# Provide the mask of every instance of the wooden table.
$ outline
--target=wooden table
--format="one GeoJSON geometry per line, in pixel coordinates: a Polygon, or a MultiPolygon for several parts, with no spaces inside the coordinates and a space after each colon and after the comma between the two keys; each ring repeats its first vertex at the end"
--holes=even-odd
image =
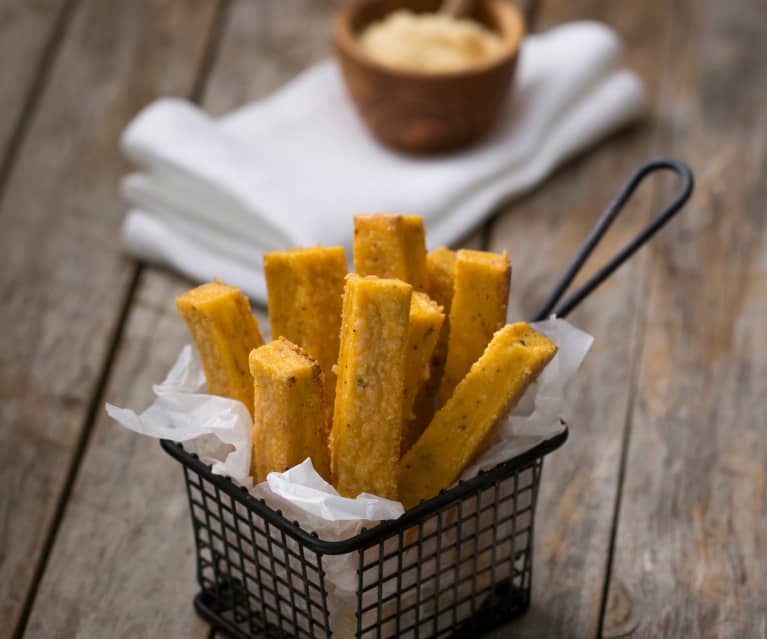
{"type": "MultiPolygon", "coordinates": [[[[561,170],[539,191],[502,209],[465,243],[512,254],[514,317],[529,317],[616,189],[638,163],[667,154],[690,162],[697,174],[696,196],[682,215],[573,315],[572,321],[598,337],[564,413],[571,426],[570,442],[546,462],[538,515],[533,604],[528,614],[496,637],[767,637],[767,341],[767,20],[760,0],[611,2],[607,0],[552,0],[527,6],[533,31],[580,17],[603,20],[622,33],[628,62],[645,80],[651,111],[647,120],[561,170]]],[[[161,379],[187,337],[172,298],[190,284],[167,272],[133,262],[119,253],[118,234],[125,207],[116,194],[117,179],[129,168],[116,147],[121,129],[141,107],[159,95],[188,96],[216,115],[269,92],[328,51],[330,3],[317,0],[34,0],[3,0],[0,4],[0,489],[0,635],[11,637],[208,637],[212,632],[191,610],[195,586],[192,539],[180,469],[162,454],[156,442],[122,431],[104,415],[104,400],[141,409],[150,400],[150,383],[161,379]]],[[[603,259],[638,230],[673,186],[661,179],[643,189],[630,214],[619,220],[595,258],[603,259]]]]}

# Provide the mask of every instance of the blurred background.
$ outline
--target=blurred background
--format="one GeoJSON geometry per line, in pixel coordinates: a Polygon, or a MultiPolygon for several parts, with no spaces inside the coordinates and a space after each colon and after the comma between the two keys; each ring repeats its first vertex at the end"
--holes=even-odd
{"type": "MultiPolygon", "coordinates": [[[[767,620],[767,252],[765,202],[767,198],[767,11],[761,0],[644,2],[530,0],[522,5],[532,33],[581,18],[603,21],[619,33],[625,45],[624,63],[642,76],[649,100],[649,116],[558,171],[537,191],[501,209],[457,245],[509,252],[513,267],[510,319],[530,317],[613,195],[638,164],[661,155],[686,160],[696,172],[697,188],[689,207],[570,318],[597,338],[564,413],[572,431],[567,445],[547,460],[539,503],[533,606],[511,629],[518,637],[764,637],[767,620]]],[[[193,544],[181,474],[154,442],[120,430],[103,414],[103,401],[141,409],[188,338],[173,301],[191,283],[182,277],[129,259],[120,250],[119,231],[126,209],[117,192],[118,180],[130,167],[117,148],[122,129],[147,102],[164,95],[187,97],[215,116],[269,94],[312,63],[330,55],[331,16],[339,4],[322,0],[0,0],[0,589],[0,635],[11,637],[209,637],[212,631],[194,614],[193,544]]],[[[597,251],[591,267],[606,259],[639,230],[675,186],[672,179],[648,183],[597,251]]]]}

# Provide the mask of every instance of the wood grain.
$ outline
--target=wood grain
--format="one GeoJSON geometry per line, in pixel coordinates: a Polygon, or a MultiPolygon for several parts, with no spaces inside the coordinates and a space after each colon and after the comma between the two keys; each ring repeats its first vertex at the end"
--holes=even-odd
{"type": "Polygon", "coordinates": [[[0,339],[0,494],[0,627],[12,630],[19,619],[62,494],[109,350],[134,267],[117,252],[118,230],[123,212],[115,190],[116,179],[126,168],[116,148],[120,129],[146,100],[161,93],[185,93],[190,89],[212,16],[211,3],[196,1],[168,4],[153,2],[108,3],[92,0],[79,3],[49,76],[45,90],[10,174],[0,212],[0,261],[0,289],[3,305],[0,339]]]}
{"type": "Polygon", "coordinates": [[[339,0],[264,0],[256,3],[245,0],[235,0],[230,6],[217,60],[206,89],[204,103],[206,110],[215,115],[221,115],[243,104],[272,93],[309,64],[330,54],[331,26],[330,18],[339,0]]]}
{"type": "MultiPolygon", "coordinates": [[[[513,629],[514,637],[594,637],[598,633],[626,417],[630,405],[632,373],[635,364],[639,326],[636,317],[642,306],[643,282],[648,263],[647,251],[638,254],[568,318],[574,325],[596,336],[595,344],[571,390],[563,415],[570,425],[570,440],[545,462],[538,510],[531,610],[509,628],[492,635],[500,639],[513,629]]],[[[556,174],[541,191],[519,202],[497,217],[491,228],[491,249],[508,249],[512,263],[512,300],[508,318],[515,321],[532,317],[582,243],[595,220],[636,166],[656,153],[658,135],[652,122],[623,133],[556,174]]],[[[582,16],[602,20],[617,30],[627,43],[627,64],[641,73],[652,102],[662,92],[662,61],[667,53],[671,33],[660,12],[646,11],[644,5],[589,1],[541,4],[535,30],[582,16]]],[[[616,223],[585,268],[581,281],[632,236],[649,217],[655,187],[639,190],[637,199],[616,223]]]]}
{"type": "Polygon", "coordinates": [[[646,329],[633,409],[628,456],[604,637],[767,637],[767,393],[767,223],[764,203],[767,196],[767,113],[764,108],[767,80],[765,67],[767,28],[763,3],[742,0],[724,5],[714,1],[677,3],[671,17],[675,39],[665,76],[665,91],[658,110],[659,129],[666,131],[670,153],[690,160],[698,171],[697,191],[692,204],[657,241],[652,249],[650,289],[641,313],[646,329]]]}
{"type": "Polygon", "coordinates": [[[34,103],[34,95],[48,64],[48,58],[55,53],[57,34],[65,26],[67,10],[71,0],[5,0],[0,6],[0,59],[3,65],[0,78],[0,168],[5,166],[6,158],[11,149],[12,141],[21,135],[34,103]]]}
{"type": "MultiPolygon", "coordinates": [[[[98,637],[107,635],[117,637],[207,637],[208,627],[193,613],[192,600],[196,590],[193,538],[181,468],[162,453],[157,440],[139,436],[117,426],[100,409],[98,421],[67,506],[67,510],[30,618],[26,637],[98,637]]],[[[187,339],[174,305],[174,297],[184,291],[184,285],[169,278],[153,278],[138,292],[117,356],[118,365],[105,392],[110,402],[142,409],[152,400],[151,383],[161,381],[187,339]]]]}
{"type": "MultiPolygon", "coordinates": [[[[163,454],[157,441],[124,431],[107,417],[99,404],[94,429],[32,611],[26,637],[95,637],[106,626],[114,637],[207,637],[209,630],[192,609],[192,600],[197,591],[193,540],[182,473],[179,465],[163,454]]],[[[313,9],[302,16],[298,4],[273,0],[260,6],[245,0],[230,5],[204,94],[203,105],[229,111],[245,101],[264,96],[313,61],[328,53],[329,42],[318,25],[328,22],[328,16],[317,15],[317,1],[306,0],[313,9]],[[274,39],[274,32],[282,32],[289,41],[310,32],[293,58],[283,59],[282,66],[254,64],[254,60],[278,60],[284,51],[282,41],[274,39]],[[262,21],[274,18],[272,27],[262,21]],[[242,78],[250,78],[244,89],[242,78]]],[[[115,358],[116,363],[104,395],[108,402],[141,410],[151,401],[151,385],[163,379],[183,344],[191,341],[174,307],[174,297],[192,284],[162,269],[145,268],[115,358]]],[[[270,332],[264,310],[256,312],[266,338],[270,332]]]]}

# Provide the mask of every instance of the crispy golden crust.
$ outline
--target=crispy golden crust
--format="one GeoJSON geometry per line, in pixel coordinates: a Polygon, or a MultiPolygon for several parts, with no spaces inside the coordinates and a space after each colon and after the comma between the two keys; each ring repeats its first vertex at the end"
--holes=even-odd
{"type": "Polygon", "coordinates": [[[332,369],[338,359],[342,301],[344,282],[347,270],[345,254],[342,247],[314,247],[267,253],[264,257],[264,268],[268,291],[268,309],[273,338],[282,336],[299,345],[318,361],[324,373],[327,397],[326,404],[332,406],[335,387],[335,376],[332,369]]]}
{"type": "Polygon", "coordinates": [[[401,447],[403,454],[420,435],[421,430],[415,420],[413,406],[417,396],[430,374],[430,362],[433,351],[439,337],[444,317],[441,307],[424,293],[414,291],[411,303],[409,321],[404,400],[404,423],[401,447]]]}
{"type": "Polygon", "coordinates": [[[210,393],[238,400],[245,404],[249,411],[253,411],[253,390],[252,381],[248,368],[248,356],[251,350],[262,345],[263,341],[256,318],[252,314],[247,298],[236,288],[215,281],[188,291],[176,299],[177,308],[188,327],[198,350],[210,393]]]}
{"type": "Polygon", "coordinates": [[[449,400],[437,413],[422,435],[402,459],[399,488],[401,500],[407,509],[423,500],[434,496],[457,480],[465,468],[484,450],[507,415],[557,351],[556,345],[523,322],[502,328],[496,333],[480,358],[458,385],[449,400]]]}
{"type": "Polygon", "coordinates": [[[427,290],[429,296],[444,308],[445,313],[449,313],[453,295],[454,280],[456,257],[456,252],[444,247],[439,247],[427,253],[426,262],[428,283],[427,290]]]}
{"type": "Polygon", "coordinates": [[[330,442],[332,476],[337,489],[343,496],[354,497],[363,492],[373,493],[385,498],[396,499],[402,425],[403,419],[406,354],[412,286],[401,281],[349,274],[346,281],[342,318],[340,355],[337,370],[338,378],[330,442]]]}
{"type": "Polygon", "coordinates": [[[282,472],[310,457],[317,472],[329,480],[329,456],[323,399],[323,375],[320,365],[299,347],[282,337],[268,344],[253,350],[248,358],[254,386],[254,408],[252,474],[256,481],[264,481],[269,472],[282,472]]]}
{"type": "Polygon", "coordinates": [[[458,383],[482,353],[495,332],[504,325],[509,292],[511,267],[507,253],[497,254],[482,251],[458,250],[456,259],[454,292],[449,317],[449,328],[447,356],[440,384],[439,400],[444,405],[458,383]]]}
{"type": "Polygon", "coordinates": [[[425,236],[422,217],[412,216],[375,214],[377,215],[358,215],[354,217],[354,236],[353,247],[355,271],[362,276],[373,275],[385,278],[395,278],[411,284],[416,290],[425,290],[427,282],[425,236]]]}
{"type": "Polygon", "coordinates": [[[440,247],[427,254],[427,291],[430,297],[443,307],[445,318],[436,344],[431,357],[429,378],[419,391],[414,403],[415,420],[411,427],[415,433],[420,434],[433,417],[435,410],[435,403],[438,393],[446,359],[449,333],[449,314],[453,298],[456,252],[444,247],[440,247]]]}

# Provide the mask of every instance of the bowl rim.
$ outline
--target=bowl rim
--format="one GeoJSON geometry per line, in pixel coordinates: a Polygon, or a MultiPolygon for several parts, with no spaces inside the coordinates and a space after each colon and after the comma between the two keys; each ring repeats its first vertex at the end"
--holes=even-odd
{"type": "Polygon", "coordinates": [[[351,19],[355,11],[359,9],[361,3],[353,2],[339,9],[334,17],[333,38],[335,46],[361,65],[392,76],[420,80],[448,80],[475,77],[491,72],[512,62],[518,55],[527,32],[525,17],[520,9],[513,3],[507,0],[482,0],[494,13],[503,14],[515,23],[515,32],[509,35],[505,32],[499,33],[507,46],[503,54],[485,63],[465,69],[441,72],[437,71],[421,71],[396,68],[382,63],[367,54],[359,44],[357,36],[351,31],[351,19]]]}

